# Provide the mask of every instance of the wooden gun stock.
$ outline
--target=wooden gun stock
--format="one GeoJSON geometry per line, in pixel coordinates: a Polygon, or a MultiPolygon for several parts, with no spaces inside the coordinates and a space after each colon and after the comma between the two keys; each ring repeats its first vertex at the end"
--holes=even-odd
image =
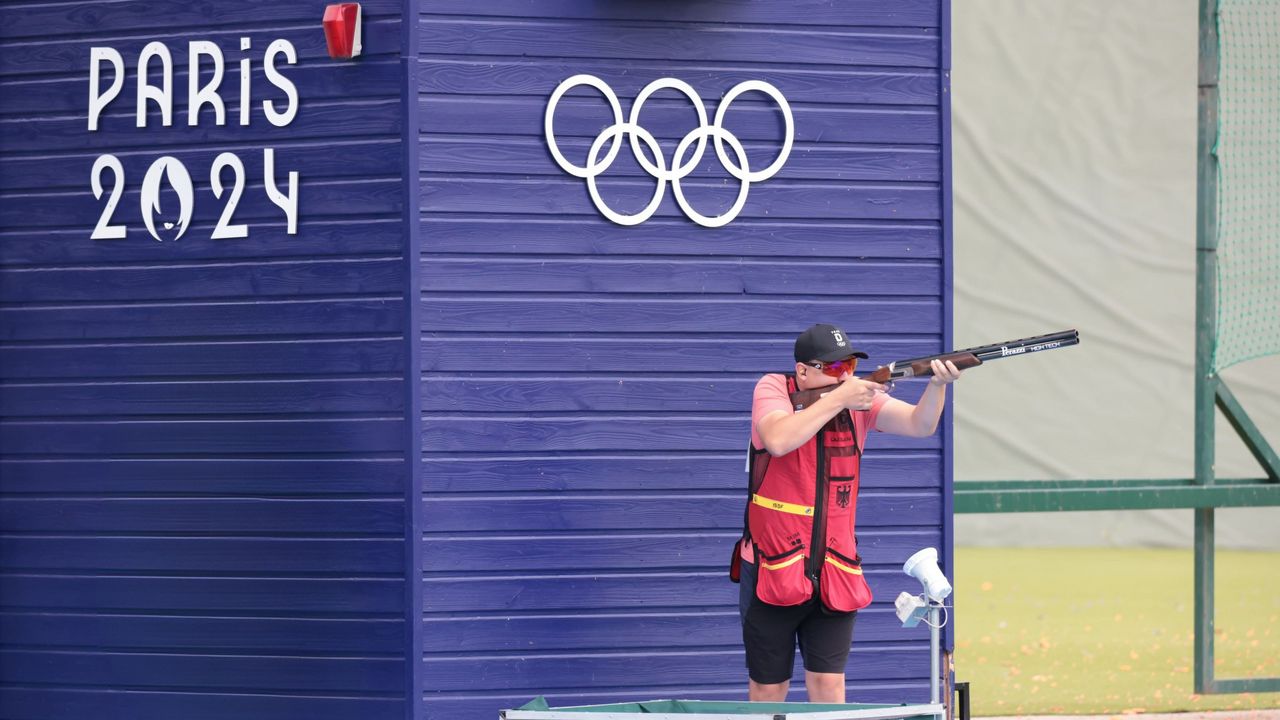
{"type": "Polygon", "coordinates": [[[929,377],[934,374],[931,363],[933,359],[945,361],[952,361],[958,369],[963,370],[980,365],[984,362],[971,352],[961,351],[952,353],[896,363],[890,366],[882,366],[862,379],[869,381],[884,384],[902,377],[929,377]],[[910,370],[895,375],[895,371],[910,370]]]}

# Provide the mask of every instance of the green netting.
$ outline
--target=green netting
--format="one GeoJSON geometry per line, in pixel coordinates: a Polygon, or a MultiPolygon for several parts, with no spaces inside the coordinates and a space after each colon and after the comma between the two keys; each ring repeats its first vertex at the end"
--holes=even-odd
{"type": "Polygon", "coordinates": [[[1213,363],[1215,371],[1246,360],[1280,352],[1280,0],[1219,0],[1219,125],[1216,152],[1219,161],[1217,211],[1218,234],[1217,275],[1217,332],[1213,363]]]}

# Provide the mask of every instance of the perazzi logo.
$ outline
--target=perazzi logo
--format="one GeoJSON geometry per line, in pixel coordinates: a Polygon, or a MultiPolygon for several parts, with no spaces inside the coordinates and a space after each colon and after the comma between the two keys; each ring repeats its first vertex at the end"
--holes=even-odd
{"type": "Polygon", "coordinates": [[[1005,346],[1001,346],[1001,357],[1019,354],[1042,351],[1056,348],[1061,346],[1061,342],[1049,342],[1027,347],[1020,347],[1011,349],[1005,346]]]}

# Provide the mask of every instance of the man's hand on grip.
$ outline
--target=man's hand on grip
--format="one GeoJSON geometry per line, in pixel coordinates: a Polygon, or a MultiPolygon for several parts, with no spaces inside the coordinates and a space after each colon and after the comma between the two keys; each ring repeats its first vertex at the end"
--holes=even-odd
{"type": "Polygon", "coordinates": [[[870,409],[877,393],[887,392],[887,387],[882,384],[867,381],[857,378],[853,378],[843,382],[826,394],[835,398],[847,409],[857,411],[870,409]]]}

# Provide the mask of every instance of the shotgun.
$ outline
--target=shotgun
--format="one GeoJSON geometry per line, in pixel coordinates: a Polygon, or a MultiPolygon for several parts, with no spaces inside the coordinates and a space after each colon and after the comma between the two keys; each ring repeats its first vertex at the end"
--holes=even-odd
{"type": "MultiPolygon", "coordinates": [[[[930,356],[892,362],[886,366],[881,366],[862,379],[873,382],[892,385],[895,380],[906,378],[919,378],[933,376],[931,361],[935,359],[953,362],[957,368],[962,370],[980,365],[990,360],[1023,355],[1075,345],[1079,343],[1078,330],[1073,329],[1059,332],[966,349],[930,356]]],[[[832,386],[797,392],[791,396],[796,410],[803,409],[822,395],[832,390],[832,386]]]]}

